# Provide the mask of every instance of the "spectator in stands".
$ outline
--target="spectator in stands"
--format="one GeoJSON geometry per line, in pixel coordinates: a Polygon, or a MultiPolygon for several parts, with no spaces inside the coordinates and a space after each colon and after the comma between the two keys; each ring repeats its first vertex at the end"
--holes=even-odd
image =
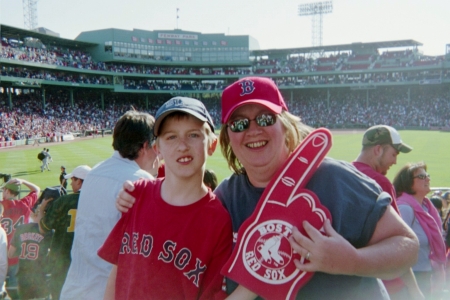
{"type": "Polygon", "coordinates": [[[430,191],[430,176],[427,172],[427,167],[425,163],[417,163],[415,164],[406,164],[396,175],[393,182],[397,195],[397,201],[402,218],[408,226],[410,226],[417,236],[420,244],[419,257],[417,262],[412,268],[420,288],[426,299],[435,299],[431,297],[440,296],[442,290],[445,278],[444,267],[446,260],[446,248],[442,236],[442,221],[437,210],[426,196],[430,191]],[[432,281],[435,286],[434,291],[432,288],[432,281]]]}
{"type": "Polygon", "coordinates": [[[208,188],[209,187],[213,192],[217,186],[218,182],[217,176],[216,175],[214,171],[210,169],[205,169],[204,176],[204,182],[208,188]]]}
{"type": "Polygon", "coordinates": [[[52,300],[58,300],[70,265],[71,259],[70,251],[72,247],[75,230],[75,220],[77,213],[78,202],[80,193],[84,180],[91,169],[88,165],[82,165],[77,167],[69,174],[65,175],[65,179],[71,179],[71,185],[73,193],[62,196],[47,204],[45,211],[41,210],[39,226],[41,234],[46,234],[50,232],[54,232],[48,262],[51,271],[50,290],[52,296],[52,300]]]}
{"type": "MultiPolygon", "coordinates": [[[[389,168],[397,162],[397,157],[399,153],[408,153],[413,149],[401,140],[400,134],[392,127],[385,125],[376,125],[366,130],[363,136],[362,143],[362,149],[358,157],[352,164],[360,171],[377,182],[383,190],[389,194],[391,198],[391,205],[398,214],[399,212],[396,201],[396,193],[393,185],[386,176],[389,168]]],[[[392,280],[384,280],[383,282],[392,300],[393,299],[409,299],[415,297],[424,299],[416,281],[411,268],[400,277],[392,280]]]]}
{"type": "Polygon", "coordinates": [[[443,210],[443,201],[440,196],[436,195],[433,195],[430,199],[431,202],[438,212],[442,222],[444,221],[443,210]]]}
{"type": "Polygon", "coordinates": [[[40,138],[39,135],[34,135],[33,139],[34,137],[33,147],[35,145],[40,146],[39,139],[40,138]]]}
{"type": "Polygon", "coordinates": [[[444,192],[441,197],[443,202],[443,217],[446,218],[447,214],[450,213],[450,191],[446,191],[448,192],[444,192]]]}
{"type": "MultiPolygon", "coordinates": [[[[1,224],[7,234],[8,240],[9,245],[14,235],[16,226],[29,223],[31,209],[35,204],[41,189],[36,185],[23,179],[15,178],[11,178],[3,187],[3,200],[4,212],[1,224]],[[26,196],[18,200],[17,199],[20,192],[20,188],[22,184],[27,187],[30,191],[26,196]]],[[[16,275],[18,267],[18,258],[8,258],[8,275],[9,279],[7,282],[7,288],[10,287],[14,290],[17,286],[17,282],[16,275]]]]}
{"type": "MultiPolygon", "coordinates": [[[[6,279],[8,267],[8,258],[7,254],[8,248],[7,235],[5,231],[1,225],[0,227],[0,299],[6,299],[7,294],[5,286],[6,284],[6,279]]],[[[0,203],[0,221],[2,220],[4,211],[4,208],[2,203],[0,203]]]]}
{"type": "MultiPolygon", "coordinates": [[[[20,299],[46,299],[49,294],[47,283],[47,276],[48,272],[47,257],[52,239],[52,231],[42,234],[39,230],[39,221],[38,212],[40,208],[38,207],[37,211],[31,214],[32,222],[18,226],[12,239],[9,247],[8,254],[8,258],[19,258],[17,275],[18,289],[18,294],[20,299]]],[[[48,200],[46,199],[42,204],[44,208],[48,200]]]]}
{"type": "Polygon", "coordinates": [[[154,119],[150,114],[133,111],[128,111],[122,116],[114,127],[113,138],[114,155],[110,158],[99,164],[89,172],[83,183],[83,191],[80,195],[77,212],[76,223],[76,234],[74,238],[71,254],[72,261],[68,273],[61,295],[61,299],[103,299],[107,281],[113,266],[97,256],[97,251],[119,219],[120,214],[115,207],[115,199],[125,180],[135,181],[140,178],[154,178],[149,174],[156,174],[158,170],[152,170],[155,166],[156,154],[152,148],[154,119]]]}

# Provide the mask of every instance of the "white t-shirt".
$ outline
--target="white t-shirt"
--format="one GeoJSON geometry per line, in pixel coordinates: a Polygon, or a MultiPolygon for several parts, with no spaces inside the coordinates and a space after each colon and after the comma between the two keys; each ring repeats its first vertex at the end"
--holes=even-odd
{"type": "Polygon", "coordinates": [[[153,178],[148,172],[141,170],[136,162],[121,157],[116,150],[112,157],[97,165],[91,170],[84,181],[78,204],[75,229],[75,235],[71,252],[72,261],[61,294],[60,300],[85,299],[103,299],[107,282],[112,266],[97,255],[97,251],[106,239],[112,229],[120,218],[121,214],[115,207],[116,198],[125,181],[129,180],[134,181],[140,178],[153,178]]]}

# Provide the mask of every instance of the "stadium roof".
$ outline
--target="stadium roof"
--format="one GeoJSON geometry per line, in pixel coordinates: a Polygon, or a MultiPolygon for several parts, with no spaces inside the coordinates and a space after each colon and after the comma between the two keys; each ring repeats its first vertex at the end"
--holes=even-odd
{"type": "Polygon", "coordinates": [[[80,48],[81,49],[97,45],[96,43],[85,42],[62,38],[57,37],[50,35],[45,34],[30,30],[27,30],[6,25],[0,24],[2,37],[9,39],[23,40],[27,37],[31,37],[39,39],[43,44],[48,45],[57,45],[61,47],[66,47],[74,49],[80,48]]]}
{"type": "Polygon", "coordinates": [[[282,55],[295,53],[299,54],[308,53],[314,53],[340,51],[358,50],[362,48],[373,48],[377,49],[384,48],[412,47],[422,46],[423,44],[419,42],[412,40],[397,40],[395,41],[374,42],[366,43],[355,43],[338,45],[322,46],[308,47],[298,48],[278,49],[256,50],[251,51],[251,56],[259,56],[282,55]]]}

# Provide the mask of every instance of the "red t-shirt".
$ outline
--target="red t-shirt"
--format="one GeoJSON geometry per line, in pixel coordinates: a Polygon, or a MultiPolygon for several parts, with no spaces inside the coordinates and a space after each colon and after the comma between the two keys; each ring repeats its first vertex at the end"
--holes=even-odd
{"type": "MultiPolygon", "coordinates": [[[[387,192],[392,198],[391,205],[398,214],[400,215],[396,200],[396,192],[393,184],[389,181],[387,177],[377,172],[368,165],[364,163],[358,162],[351,163],[361,172],[374,180],[379,184],[383,191],[387,192]]],[[[404,281],[400,278],[396,278],[389,280],[383,280],[384,285],[390,294],[393,294],[399,291],[404,287],[404,281]]]]}
{"type": "Polygon", "coordinates": [[[161,185],[164,179],[151,180],[141,179],[134,183],[135,189],[132,195],[137,199],[132,209],[121,218],[113,229],[102,247],[98,250],[98,255],[105,260],[117,266],[116,290],[115,299],[224,299],[227,295],[222,289],[224,277],[220,274],[220,270],[231,254],[232,238],[232,228],[229,214],[211,191],[195,203],[185,206],[174,206],[167,203],[161,198],[161,185]]]}
{"type": "Polygon", "coordinates": [[[377,172],[368,165],[364,163],[358,162],[353,162],[352,164],[361,172],[363,173],[374,180],[379,184],[383,191],[387,192],[391,197],[392,199],[391,205],[398,214],[400,214],[399,211],[396,201],[396,192],[394,187],[387,177],[377,172]]]}
{"type": "MultiPolygon", "coordinates": [[[[9,245],[14,235],[16,228],[20,225],[29,223],[30,213],[31,215],[31,209],[35,204],[38,198],[37,193],[33,191],[23,198],[19,200],[8,200],[2,201],[4,208],[4,212],[1,224],[7,234],[8,245],[9,245]]],[[[18,257],[8,259],[8,265],[14,265],[18,263],[18,257]]]]}

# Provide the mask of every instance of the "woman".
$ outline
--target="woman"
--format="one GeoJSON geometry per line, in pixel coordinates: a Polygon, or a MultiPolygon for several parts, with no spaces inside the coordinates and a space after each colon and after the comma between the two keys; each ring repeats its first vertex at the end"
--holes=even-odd
{"type": "Polygon", "coordinates": [[[442,222],[439,213],[432,203],[426,196],[430,191],[430,176],[427,172],[427,167],[425,163],[422,162],[414,164],[408,164],[403,167],[395,177],[393,183],[398,196],[397,203],[403,220],[408,224],[418,237],[420,246],[419,253],[419,258],[416,264],[412,267],[417,281],[421,290],[427,299],[431,297],[432,287],[432,278],[437,291],[440,289],[439,284],[442,284],[444,267],[446,259],[446,251],[442,235],[442,222]]]}
{"type": "MultiPolygon", "coordinates": [[[[299,291],[296,298],[307,299],[389,299],[382,283],[375,278],[389,279],[396,278],[408,270],[417,259],[418,242],[414,234],[401,220],[390,205],[390,197],[381,191],[380,187],[349,164],[331,159],[325,159],[307,184],[306,188],[316,193],[322,204],[327,207],[332,216],[332,225],[327,220],[324,224],[324,235],[307,222],[302,224],[309,236],[303,235],[294,226],[290,240],[291,246],[296,253],[309,260],[305,265],[295,260],[295,265],[300,271],[315,272],[314,276],[299,291]]],[[[311,129],[300,122],[300,118],[290,114],[282,96],[274,82],[270,78],[254,77],[246,77],[232,84],[225,89],[222,96],[222,130],[219,138],[223,153],[234,174],[220,183],[215,192],[230,214],[235,238],[243,222],[253,213],[263,192],[271,180],[311,129]]],[[[125,212],[135,202],[127,193],[120,192],[116,205],[120,211],[125,212]]],[[[227,280],[227,293],[232,293],[238,284],[227,280]]]]}

